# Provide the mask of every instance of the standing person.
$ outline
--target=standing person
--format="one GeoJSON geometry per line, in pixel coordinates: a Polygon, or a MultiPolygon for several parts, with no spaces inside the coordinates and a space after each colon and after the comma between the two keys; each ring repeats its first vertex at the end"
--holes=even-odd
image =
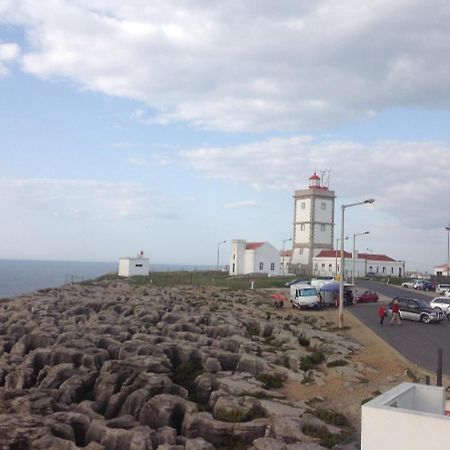
{"type": "Polygon", "coordinates": [[[399,312],[399,306],[398,301],[396,298],[393,302],[392,307],[392,314],[390,322],[390,325],[393,325],[395,321],[399,325],[401,325],[400,317],[399,312]]]}
{"type": "Polygon", "coordinates": [[[387,315],[386,307],[383,305],[382,304],[379,308],[378,313],[380,320],[380,325],[383,325],[384,319],[387,315]]]}

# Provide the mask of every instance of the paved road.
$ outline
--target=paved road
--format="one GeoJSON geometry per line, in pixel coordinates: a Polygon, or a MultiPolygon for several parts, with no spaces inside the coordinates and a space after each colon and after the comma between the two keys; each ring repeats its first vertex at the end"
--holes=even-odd
{"type": "MultiPolygon", "coordinates": [[[[450,376],[450,322],[445,320],[438,324],[425,324],[418,322],[403,320],[401,326],[389,326],[389,322],[380,327],[377,312],[379,304],[359,304],[351,307],[351,312],[390,345],[411,361],[420,366],[435,372],[437,368],[437,356],[439,347],[443,349],[443,373],[450,376]]],[[[391,285],[387,285],[367,280],[357,280],[358,290],[363,288],[377,291],[381,295],[391,298],[396,295],[409,295],[419,298],[423,298],[429,301],[433,297],[433,293],[419,292],[391,285]]]]}

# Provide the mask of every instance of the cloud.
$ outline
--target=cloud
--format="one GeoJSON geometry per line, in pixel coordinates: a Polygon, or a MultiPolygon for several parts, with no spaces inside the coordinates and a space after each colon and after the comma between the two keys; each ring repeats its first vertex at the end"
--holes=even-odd
{"type": "Polygon", "coordinates": [[[331,169],[330,188],[335,190],[339,202],[357,201],[372,197],[377,200],[373,207],[405,226],[421,229],[439,228],[449,220],[450,208],[450,146],[436,142],[411,142],[383,141],[366,144],[349,141],[318,141],[306,135],[287,138],[275,138],[264,141],[232,147],[201,148],[184,152],[180,155],[187,166],[201,173],[206,177],[249,186],[258,191],[268,190],[292,192],[307,186],[309,176],[316,170],[331,169]]]}
{"type": "Polygon", "coordinates": [[[20,48],[17,44],[13,43],[0,43],[0,76],[4,76],[8,74],[9,70],[7,64],[15,61],[19,59],[20,53],[20,48]]]}
{"type": "Polygon", "coordinates": [[[174,217],[175,208],[171,207],[170,203],[139,183],[113,182],[104,182],[93,180],[40,179],[0,179],[0,197],[4,202],[9,202],[22,209],[45,214],[52,214],[58,217],[82,217],[95,220],[142,219],[154,217],[174,217]]]}
{"type": "Polygon", "coordinates": [[[257,202],[252,200],[246,200],[242,201],[239,201],[227,204],[226,207],[232,209],[251,208],[257,207],[261,205],[257,202]]]}
{"type": "Polygon", "coordinates": [[[21,64],[24,71],[45,79],[67,79],[75,81],[81,88],[141,101],[143,106],[135,117],[150,123],[188,122],[198,127],[231,131],[266,130],[303,130],[325,127],[351,120],[368,118],[386,108],[411,106],[429,108],[450,106],[450,42],[448,35],[450,8],[442,0],[400,0],[364,2],[357,0],[320,0],[313,2],[284,0],[276,5],[268,1],[229,2],[188,0],[122,1],[89,0],[42,2],[31,0],[3,1],[0,10],[0,22],[24,27],[29,49],[21,55],[21,64]]]}

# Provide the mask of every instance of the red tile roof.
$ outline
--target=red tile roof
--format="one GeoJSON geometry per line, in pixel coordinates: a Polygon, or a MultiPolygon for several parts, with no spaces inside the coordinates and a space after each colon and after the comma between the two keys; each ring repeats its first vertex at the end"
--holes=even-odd
{"type": "Polygon", "coordinates": [[[265,243],[263,242],[247,242],[246,245],[246,250],[252,250],[256,249],[260,247],[265,243]]]}
{"type": "MultiPolygon", "coordinates": [[[[392,258],[385,255],[379,254],[374,254],[358,253],[358,259],[365,259],[371,261],[397,262],[392,258]]],[[[340,250],[322,250],[316,257],[340,257],[340,250]]],[[[352,254],[349,252],[344,252],[345,258],[352,258],[352,254]]]]}

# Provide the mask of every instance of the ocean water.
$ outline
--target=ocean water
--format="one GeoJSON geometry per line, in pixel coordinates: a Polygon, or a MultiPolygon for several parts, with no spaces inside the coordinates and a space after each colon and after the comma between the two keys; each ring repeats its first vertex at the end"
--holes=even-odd
{"type": "Polygon", "coordinates": [[[56,287],[72,281],[76,282],[85,280],[95,278],[110,272],[117,272],[118,263],[98,262],[53,261],[19,260],[0,260],[0,298],[11,297],[30,292],[43,288],[56,287]]]}
{"type": "MultiPolygon", "coordinates": [[[[91,262],[57,261],[17,260],[12,260],[0,259],[0,298],[12,297],[44,288],[57,287],[70,282],[78,282],[98,277],[111,272],[117,273],[118,267],[118,262],[91,262]]],[[[186,265],[182,266],[173,264],[155,264],[150,266],[150,271],[205,270],[214,270],[214,266],[202,266],[186,265]]]]}

